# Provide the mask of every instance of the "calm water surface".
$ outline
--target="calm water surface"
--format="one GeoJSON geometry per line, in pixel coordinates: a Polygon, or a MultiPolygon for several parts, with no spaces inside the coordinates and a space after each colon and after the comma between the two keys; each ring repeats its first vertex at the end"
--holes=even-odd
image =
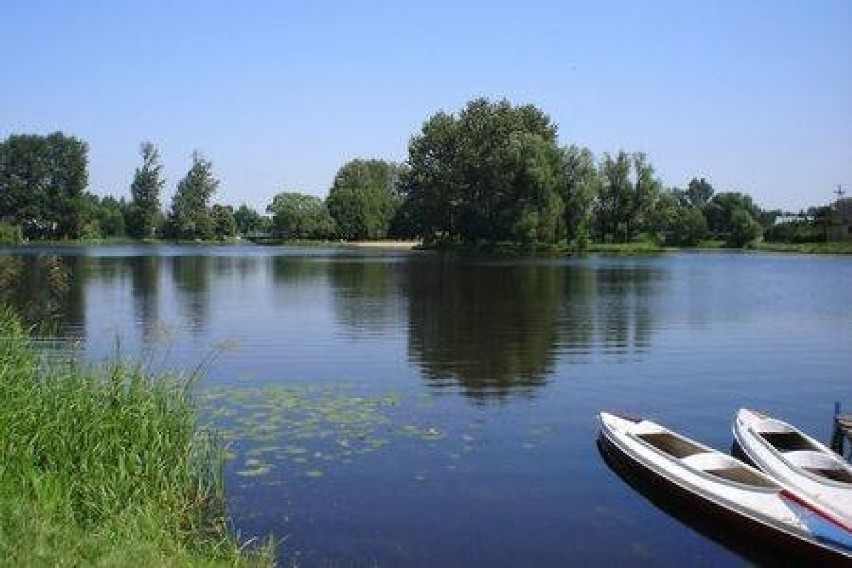
{"type": "Polygon", "coordinates": [[[827,440],[834,400],[852,408],[852,258],[710,253],[631,258],[521,259],[461,259],[433,254],[323,248],[165,247],[21,248],[0,250],[0,291],[34,322],[52,322],[56,336],[77,342],[87,358],[100,359],[116,352],[144,359],[154,367],[189,368],[214,358],[197,390],[206,423],[214,425],[228,442],[227,483],[235,529],[245,538],[272,534],[280,541],[281,563],[309,566],[563,566],[568,564],[667,565],[741,565],[750,550],[667,513],[665,495],[652,502],[621,479],[598,454],[596,414],[603,409],[647,416],[723,450],[731,446],[730,422],[737,407],[757,407],[786,419],[827,440]]]}

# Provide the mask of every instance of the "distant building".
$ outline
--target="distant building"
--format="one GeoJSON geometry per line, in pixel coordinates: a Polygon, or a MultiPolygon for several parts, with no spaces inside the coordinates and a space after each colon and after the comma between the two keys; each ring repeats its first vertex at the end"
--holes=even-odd
{"type": "Polygon", "coordinates": [[[785,223],[798,222],[811,222],[814,220],[813,216],[802,213],[798,214],[788,213],[783,213],[775,217],[774,224],[777,225],[785,223]]]}
{"type": "Polygon", "coordinates": [[[829,240],[852,240],[852,198],[844,198],[837,201],[833,208],[835,215],[835,223],[833,223],[829,235],[829,240]]]}

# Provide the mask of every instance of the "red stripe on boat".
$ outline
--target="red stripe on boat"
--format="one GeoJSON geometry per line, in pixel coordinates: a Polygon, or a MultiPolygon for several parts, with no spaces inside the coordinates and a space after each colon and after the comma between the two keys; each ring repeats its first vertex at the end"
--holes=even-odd
{"type": "Polygon", "coordinates": [[[786,498],[807,509],[817,515],[849,532],[852,532],[852,524],[828,511],[823,510],[814,504],[798,495],[786,489],[780,491],[781,498],[786,498]]]}

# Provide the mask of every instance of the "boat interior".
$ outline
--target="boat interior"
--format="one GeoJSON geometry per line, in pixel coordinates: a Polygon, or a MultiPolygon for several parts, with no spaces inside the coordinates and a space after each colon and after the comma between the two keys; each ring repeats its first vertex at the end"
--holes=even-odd
{"type": "Polygon", "coordinates": [[[683,458],[692,455],[706,452],[706,449],[687,440],[681,437],[668,432],[652,432],[650,433],[641,433],[636,435],[641,439],[660,450],[676,458],[683,458]]]}
{"type": "Polygon", "coordinates": [[[852,475],[847,470],[836,468],[821,469],[817,468],[803,468],[811,473],[836,481],[852,485],[852,475]]]}
{"type": "Polygon", "coordinates": [[[785,432],[758,432],[763,439],[778,450],[783,452],[805,450],[814,450],[818,449],[808,440],[796,432],[789,431],[785,432]]]}
{"type": "Polygon", "coordinates": [[[757,487],[777,487],[774,483],[751,468],[746,466],[734,458],[718,452],[711,451],[684,438],[668,432],[637,433],[639,438],[661,451],[679,460],[683,463],[703,472],[725,480],[757,487]]]}
{"type": "Polygon", "coordinates": [[[839,482],[852,484],[852,472],[840,462],[832,459],[806,438],[795,432],[760,432],[761,436],[774,447],[781,452],[789,462],[813,474],[839,482]]]}

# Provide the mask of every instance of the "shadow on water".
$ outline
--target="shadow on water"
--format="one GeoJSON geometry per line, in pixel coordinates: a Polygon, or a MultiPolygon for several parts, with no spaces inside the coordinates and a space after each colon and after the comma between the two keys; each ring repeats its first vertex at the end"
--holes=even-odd
{"type": "Polygon", "coordinates": [[[719,520],[707,511],[697,508],[694,501],[688,500],[672,492],[642,473],[636,466],[627,461],[614,450],[607,441],[600,437],[597,441],[598,452],[610,470],[645,499],[660,510],[697,533],[713,541],[740,556],[745,560],[758,566],[806,566],[808,560],[779,552],[778,548],[768,541],[752,539],[747,533],[719,520]]]}

